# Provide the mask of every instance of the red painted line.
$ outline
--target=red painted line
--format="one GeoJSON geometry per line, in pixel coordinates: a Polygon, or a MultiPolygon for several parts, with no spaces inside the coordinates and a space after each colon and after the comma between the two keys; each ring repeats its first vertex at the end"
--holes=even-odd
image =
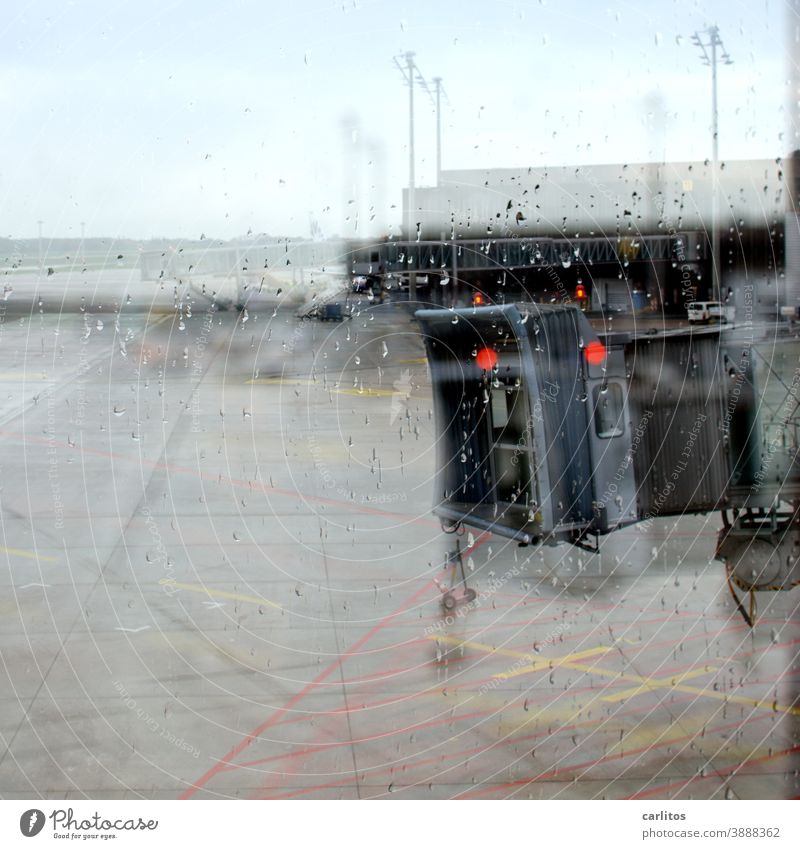
{"type": "MultiPolygon", "coordinates": [[[[257,739],[263,731],[276,723],[279,718],[287,713],[307,695],[339,668],[344,661],[355,654],[368,640],[415,603],[418,599],[436,585],[432,578],[421,587],[397,609],[389,614],[358,639],[343,653],[298,693],[235,746],[219,761],[194,782],[180,795],[180,799],[189,799],[215,776],[230,764],[232,760],[257,739]]],[[[474,550],[489,538],[490,534],[482,534],[466,552],[474,550]]]]}
{"type": "MultiPolygon", "coordinates": [[[[367,744],[387,739],[399,734],[421,731],[454,722],[480,718],[494,712],[489,710],[460,714],[452,718],[448,711],[445,716],[425,721],[421,721],[412,725],[401,728],[394,728],[389,731],[351,740],[338,740],[328,743],[312,744],[306,748],[241,763],[227,769],[244,768],[252,768],[265,763],[281,760],[291,761],[295,758],[332,750],[353,745],[367,744]]],[[[294,776],[301,775],[301,773],[290,773],[294,776]]]]}
{"type": "MultiPolygon", "coordinates": [[[[438,528],[439,522],[424,516],[391,512],[350,501],[303,494],[299,491],[270,486],[260,481],[250,481],[199,472],[192,468],[146,460],[138,454],[130,456],[84,446],[77,446],[73,449],[83,455],[93,455],[107,459],[134,463],[151,467],[155,470],[160,470],[193,477],[217,484],[223,483],[253,491],[298,499],[309,502],[353,510],[360,513],[379,516],[401,522],[426,524],[438,528]]],[[[10,431],[0,431],[0,436],[18,439],[25,444],[44,445],[50,444],[47,439],[10,431]]]]}
{"type": "MultiPolygon", "coordinates": [[[[448,688],[455,692],[471,689],[496,680],[496,673],[481,678],[458,681],[457,677],[483,664],[483,654],[478,653],[462,656],[448,656],[437,662],[433,659],[406,666],[364,675],[357,679],[344,679],[345,686],[367,685],[366,689],[370,689],[369,685],[381,684],[390,679],[429,668],[451,668],[455,677],[448,681],[448,688]],[[469,668],[462,670],[457,667],[469,663],[469,668]]],[[[728,695],[741,695],[755,699],[765,700],[765,695],[749,695],[745,690],[761,684],[771,686],[775,684],[775,679],[748,679],[746,683],[729,692],[728,695]]],[[[658,669],[658,678],[666,678],[695,668],[696,662],[686,662],[685,664],[658,669]]],[[[351,711],[355,712],[403,702],[409,700],[409,695],[398,694],[394,698],[380,701],[351,711]]],[[[571,692],[576,693],[609,690],[613,695],[613,682],[622,686],[630,683],[625,681],[609,682],[605,687],[592,686],[581,688],[571,688],[571,692]]],[[[428,640],[414,639],[387,649],[392,650],[417,648],[421,644],[426,644],[428,640]]],[[[543,674],[557,668],[569,671],[568,663],[552,667],[543,664],[548,658],[531,656],[532,660],[541,661],[543,674]]],[[[315,712],[313,716],[334,715],[341,713],[345,708],[338,708],[332,711],[315,712]]],[[[779,648],[799,643],[800,639],[776,644],[769,648],[779,648]]],[[[305,717],[282,720],[281,725],[305,721],[305,717]]],[[[415,698],[437,689],[433,686],[413,694],[415,698]]],[[[740,659],[756,652],[736,654],[735,659],[740,659]]],[[[793,679],[782,676],[781,683],[789,684],[793,679]]],[[[700,639],[709,635],[702,634],[685,640],[700,639]]],[[[712,668],[707,671],[710,676],[721,670],[712,668]]],[[[673,641],[663,641],[664,646],[674,647],[673,641]]],[[[519,649],[522,653],[531,654],[526,648],[527,644],[519,649]]],[[[585,662],[600,659],[592,657],[585,662]]],[[[731,630],[740,630],[740,625],[731,630]]],[[[406,652],[396,652],[401,656],[406,652]]],[[[741,629],[748,628],[742,624],[741,629]]]]}
{"type": "MultiPolygon", "coordinates": [[[[404,761],[402,765],[393,767],[388,770],[391,774],[400,769],[405,775],[407,770],[427,764],[474,754],[480,755],[497,747],[490,746],[486,748],[476,747],[469,750],[461,750],[455,754],[440,756],[432,759],[413,761],[404,761]]],[[[573,729],[582,728],[590,728],[608,721],[608,717],[603,717],[596,720],[587,720],[569,725],[560,726],[557,733],[563,733],[573,729]]],[[[556,736],[549,730],[545,732],[537,732],[536,734],[519,737],[510,737],[498,745],[502,747],[515,744],[545,736],[550,737],[556,736]]],[[[641,706],[630,710],[615,713],[614,718],[624,718],[648,712],[652,709],[647,706],[641,706]]],[[[541,702],[550,703],[550,694],[544,692],[539,699],[527,699],[531,704],[537,705],[541,702]]],[[[596,692],[597,688],[593,687],[587,687],[573,692],[596,692]]],[[[766,718],[766,716],[758,716],[746,721],[758,721],[766,718]]],[[[692,700],[688,698],[674,702],[679,705],[692,700]]],[[[351,782],[346,780],[333,786],[341,786],[351,782]]],[[[454,717],[456,722],[466,717],[454,717]]],[[[522,701],[522,694],[514,701],[522,701]]],[[[379,774],[387,770],[382,770],[371,774],[379,774]]],[[[391,738],[392,734],[387,734],[383,736],[391,738]]],[[[299,795],[301,791],[297,791],[292,795],[299,795]]],[[[513,706],[513,700],[507,707],[513,706]]],[[[325,789],[318,787],[312,789],[325,789]]]]}
{"type": "MultiPolygon", "coordinates": [[[[318,711],[313,713],[314,717],[329,716],[335,716],[345,713],[357,714],[386,707],[399,706],[409,699],[408,695],[399,694],[394,697],[360,705],[356,707],[345,708],[344,705],[334,709],[318,711]]],[[[544,692],[539,696],[532,694],[527,696],[522,692],[515,695],[514,700],[508,703],[509,708],[516,701],[522,702],[527,700],[530,705],[538,705],[541,701],[552,702],[552,692],[544,692]]],[[[478,679],[454,685],[452,681],[448,681],[448,690],[458,694],[464,689],[470,689],[493,680],[493,676],[485,679],[478,679]]],[[[570,689],[570,694],[598,693],[605,690],[596,686],[583,687],[570,689]]],[[[282,720],[276,724],[284,726],[306,721],[307,715],[301,715],[282,720]]],[[[441,684],[412,694],[415,699],[441,690],[441,684]]],[[[636,708],[637,712],[645,708],[636,708]]]]}
{"type": "MultiPolygon", "coordinates": [[[[473,798],[513,788],[518,788],[544,780],[548,780],[564,773],[571,773],[577,770],[587,770],[600,764],[626,759],[632,756],[659,750],[665,747],[694,739],[696,735],[691,734],[673,738],[613,755],[606,756],[581,763],[559,767],[532,777],[504,783],[461,794],[455,798],[473,798]]],[[[744,722],[739,721],[711,729],[711,733],[718,733],[739,728],[752,721],[759,721],[768,718],[766,714],[750,718],[744,722]]],[[[740,768],[741,764],[728,768],[734,770],[740,768]]],[[[720,774],[723,770],[715,770],[715,774],[720,774]]],[[[800,746],[794,748],[800,750],[800,746]]]]}
{"type": "Polygon", "coordinates": [[[275,723],[277,719],[287,713],[299,702],[338,669],[343,661],[354,654],[373,636],[401,612],[409,607],[420,597],[434,586],[433,580],[427,582],[418,590],[399,608],[369,630],[299,692],[292,697],[285,705],[276,711],[264,722],[251,732],[215,765],[189,787],[179,798],[188,799],[234,759],[240,753],[259,737],[261,733],[275,723]]]}
{"type": "Polygon", "coordinates": [[[626,798],[630,799],[637,799],[646,798],[675,789],[681,789],[693,783],[722,776],[733,775],[745,767],[779,759],[800,752],[800,744],[773,754],[754,759],[747,760],[742,763],[714,771],[713,775],[697,776],[678,782],[674,782],[645,790],[626,798]]]}
{"type": "MultiPolygon", "coordinates": [[[[481,711],[453,716],[429,721],[425,724],[429,727],[446,722],[453,722],[495,714],[497,710],[492,708],[481,711]]],[[[506,709],[524,701],[534,708],[543,704],[552,705],[552,693],[541,693],[538,698],[518,696],[506,705],[506,709]]],[[[251,768],[263,763],[294,758],[294,752],[288,752],[283,754],[270,756],[236,765],[245,768],[251,768]]],[[[608,716],[558,727],[558,733],[584,727],[591,727],[609,720],[608,716]]],[[[353,710],[342,707],[332,711],[321,712],[322,716],[356,712],[379,708],[395,702],[380,702],[353,710]]],[[[497,745],[502,746],[514,744],[544,736],[555,736],[550,732],[541,731],[534,734],[510,738],[497,745]]],[[[414,730],[419,726],[413,726],[409,729],[395,729],[380,735],[353,741],[354,744],[386,739],[409,730],[414,730]]],[[[350,741],[335,741],[335,742],[306,749],[303,753],[312,753],[342,746],[350,745],[350,741]]],[[[651,709],[646,706],[640,706],[614,715],[614,718],[635,716],[651,709]]],[[[456,754],[444,756],[449,758],[472,754],[480,754],[492,747],[478,747],[462,750],[456,754]]],[[[592,692],[598,692],[596,688],[588,687],[570,691],[571,695],[592,692]]],[[[415,761],[404,761],[404,771],[410,765],[422,765],[415,761]]],[[[688,697],[673,704],[681,704],[692,700],[688,697]]],[[[300,722],[299,718],[289,722],[300,722]]]]}
{"type": "MultiPolygon", "coordinates": [[[[407,762],[378,770],[364,769],[371,776],[401,772],[405,775],[412,769],[450,760],[468,758],[481,755],[496,749],[541,738],[554,736],[548,731],[541,731],[534,734],[510,738],[500,743],[483,748],[479,747],[415,761],[407,762]]],[[[321,790],[347,786],[352,786],[353,781],[349,778],[295,790],[279,796],[269,797],[273,799],[289,799],[321,790]]],[[[599,759],[590,763],[594,764],[607,760],[622,760],[645,751],[671,745],[682,740],[693,739],[688,735],[682,738],[676,738],[664,741],[656,746],[651,746],[599,759]]],[[[526,783],[582,768],[582,764],[572,766],[560,767],[532,780],[522,780],[509,784],[526,783]]],[[[607,719],[605,717],[560,727],[559,731],[564,733],[602,723],[607,719]]],[[[718,732],[741,727],[743,723],[738,722],[712,730],[718,732]]],[[[643,713],[641,708],[619,714],[621,718],[643,713]]],[[[500,785],[478,792],[490,793],[507,785],[500,785]]],[[[767,716],[757,716],[745,721],[750,722],[763,721],[767,716]]],[[[429,777],[417,780],[416,784],[429,784],[429,777]]]]}

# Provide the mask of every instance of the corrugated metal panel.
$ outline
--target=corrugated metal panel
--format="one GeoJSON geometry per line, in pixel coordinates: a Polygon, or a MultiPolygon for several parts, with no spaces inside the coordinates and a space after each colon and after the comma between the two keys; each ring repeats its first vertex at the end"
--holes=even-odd
{"type": "Polygon", "coordinates": [[[577,309],[552,309],[542,308],[535,321],[531,322],[528,331],[532,338],[534,365],[540,388],[546,384],[553,387],[552,400],[543,406],[547,453],[545,459],[548,468],[554,525],[587,524],[593,517],[591,484],[592,472],[589,441],[587,437],[587,405],[582,343],[594,337],[584,315],[577,309]]]}
{"type": "Polygon", "coordinates": [[[800,218],[796,212],[788,212],[785,219],[785,278],[786,282],[785,297],[785,305],[790,306],[800,306],[800,218]]]}
{"type": "Polygon", "coordinates": [[[639,512],[643,519],[664,515],[724,508],[724,496],[729,477],[729,464],[722,436],[725,385],[720,362],[718,335],[694,335],[688,333],[650,341],[645,339],[634,340],[626,349],[626,365],[631,376],[629,397],[633,427],[643,430],[642,442],[634,456],[639,512]]]}

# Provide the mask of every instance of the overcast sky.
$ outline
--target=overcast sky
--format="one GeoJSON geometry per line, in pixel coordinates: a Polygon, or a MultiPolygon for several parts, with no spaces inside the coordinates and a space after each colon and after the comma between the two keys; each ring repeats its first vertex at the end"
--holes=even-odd
{"type": "MultiPolygon", "coordinates": [[[[650,2],[527,0],[343,0],[186,0],[89,0],[30,2],[6,1],[0,32],[0,236],[36,236],[38,219],[46,236],[79,236],[84,221],[86,236],[234,237],[248,231],[307,236],[313,219],[323,235],[372,235],[400,222],[401,189],[408,181],[408,91],[392,57],[412,49],[425,79],[441,76],[448,99],[443,114],[443,167],[448,168],[514,167],[631,161],[702,159],[710,156],[711,77],[689,37],[715,21],[735,64],[719,68],[720,156],[726,158],[782,157],[798,142],[788,122],[789,19],[783,2],[650,2]]],[[[417,91],[417,185],[435,181],[435,142],[432,103],[417,91]]]]}

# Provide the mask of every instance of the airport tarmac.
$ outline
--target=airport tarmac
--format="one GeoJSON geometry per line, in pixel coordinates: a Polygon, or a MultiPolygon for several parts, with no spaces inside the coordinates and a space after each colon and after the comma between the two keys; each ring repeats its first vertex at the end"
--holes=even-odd
{"type": "Polygon", "coordinates": [[[659,520],[607,536],[596,556],[574,548],[525,548],[488,534],[445,535],[431,512],[435,451],[431,390],[421,340],[406,309],[365,302],[350,321],[299,321],[292,312],[253,301],[245,314],[181,300],[132,279],[117,291],[97,290],[70,312],[39,304],[0,312],[0,579],[3,585],[0,631],[0,795],[4,798],[640,798],[792,798],[800,795],[798,591],[759,595],[759,622],[748,629],[730,599],[722,564],[712,559],[720,519],[715,515],[659,520]],[[447,615],[440,603],[447,555],[459,542],[476,602],[447,615]]]}

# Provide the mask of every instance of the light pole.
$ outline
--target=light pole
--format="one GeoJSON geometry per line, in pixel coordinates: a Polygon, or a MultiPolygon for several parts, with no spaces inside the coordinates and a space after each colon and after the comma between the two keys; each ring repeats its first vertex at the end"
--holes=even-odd
{"type": "Polygon", "coordinates": [[[441,184],[441,106],[442,78],[437,76],[432,79],[435,86],[436,125],[436,184],[438,188],[441,184]]]}
{"type": "Polygon", "coordinates": [[[718,117],[717,90],[717,64],[720,59],[725,66],[733,64],[721,40],[718,27],[714,25],[705,30],[693,34],[692,41],[701,51],[701,61],[712,69],[712,173],[711,246],[712,300],[721,301],[719,280],[718,259],[718,117]],[[706,35],[707,41],[702,37],[706,35]]]}
{"type": "MultiPolygon", "coordinates": [[[[398,57],[394,57],[395,63],[402,74],[409,89],[409,180],[407,201],[408,205],[406,228],[406,238],[411,243],[414,226],[415,194],[415,160],[414,137],[414,86],[415,74],[417,70],[414,60],[415,52],[409,51],[404,54],[406,64],[405,67],[401,64],[398,57]]],[[[409,276],[409,298],[413,303],[416,299],[416,273],[411,269],[409,276]]]]}
{"type": "Polygon", "coordinates": [[[405,66],[400,62],[400,57],[394,56],[395,64],[400,71],[409,90],[409,176],[408,191],[407,228],[407,239],[411,241],[411,234],[413,227],[414,212],[415,168],[414,110],[414,87],[415,77],[419,78],[420,82],[424,82],[420,76],[414,60],[415,52],[409,51],[404,54],[405,66]]]}

